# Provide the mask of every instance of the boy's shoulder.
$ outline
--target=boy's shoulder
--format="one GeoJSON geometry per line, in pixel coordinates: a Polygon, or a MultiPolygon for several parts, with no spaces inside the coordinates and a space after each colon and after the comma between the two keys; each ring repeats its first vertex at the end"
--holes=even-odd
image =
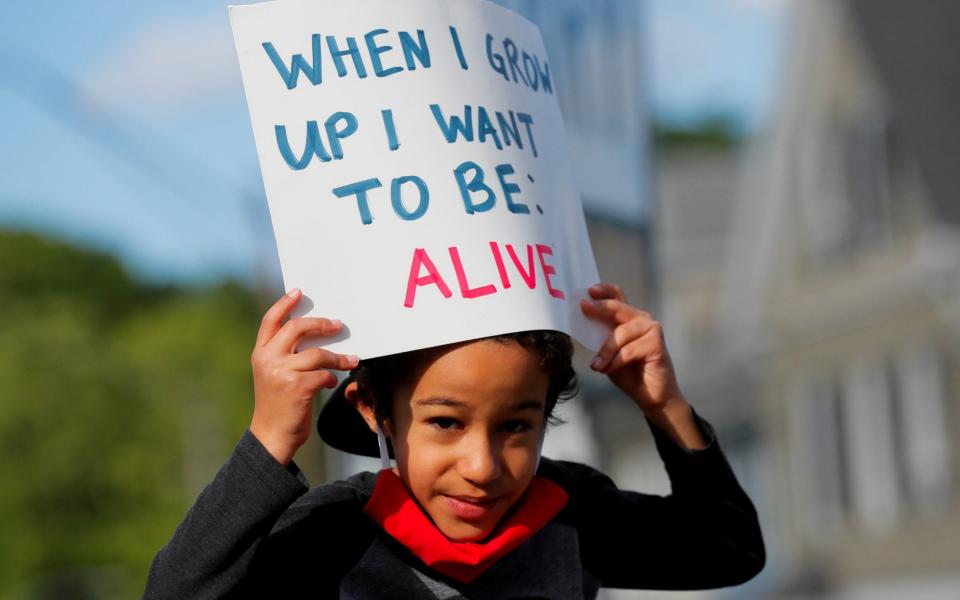
{"type": "Polygon", "coordinates": [[[619,489],[610,477],[598,469],[583,463],[550,459],[543,457],[537,471],[537,475],[558,484],[568,494],[568,501],[561,511],[553,519],[553,524],[572,527],[580,536],[591,535],[590,539],[595,541],[617,530],[610,528],[606,518],[618,515],[615,519],[627,517],[636,519],[636,513],[629,508],[631,492],[619,489]]]}
{"type": "Polygon", "coordinates": [[[335,594],[341,579],[360,559],[376,536],[376,524],[364,514],[363,508],[371,494],[376,480],[375,473],[362,472],[343,480],[315,486],[301,496],[281,514],[270,532],[270,566],[276,569],[272,576],[282,573],[290,574],[289,585],[298,586],[301,577],[308,573],[312,574],[311,591],[321,597],[329,597],[335,594]],[[319,564],[325,565],[322,571],[316,569],[319,564]]]}
{"type": "Polygon", "coordinates": [[[291,508],[300,507],[305,508],[347,503],[354,504],[359,503],[362,507],[370,498],[378,476],[374,472],[364,471],[350,476],[344,479],[326,483],[314,486],[294,503],[291,508]]]}
{"type": "Polygon", "coordinates": [[[558,517],[564,521],[566,517],[578,515],[585,510],[592,510],[595,506],[604,496],[621,493],[611,478],[600,470],[582,463],[563,460],[556,460],[543,457],[536,474],[557,484],[567,492],[569,498],[566,506],[558,517]]]}
{"type": "Polygon", "coordinates": [[[284,529],[295,523],[306,521],[315,521],[347,526],[352,526],[364,520],[363,508],[371,496],[376,480],[376,474],[371,472],[360,472],[345,479],[314,486],[287,508],[277,523],[276,530],[284,529]]]}
{"type": "Polygon", "coordinates": [[[562,460],[558,460],[542,457],[538,468],[537,474],[556,483],[569,492],[575,492],[583,486],[614,486],[613,481],[605,474],[599,470],[584,463],[562,460]]]}

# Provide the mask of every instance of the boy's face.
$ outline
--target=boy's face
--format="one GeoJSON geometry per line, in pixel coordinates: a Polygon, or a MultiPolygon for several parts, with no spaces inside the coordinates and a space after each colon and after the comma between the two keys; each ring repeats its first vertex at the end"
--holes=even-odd
{"type": "Polygon", "coordinates": [[[392,417],[387,423],[387,430],[392,439],[398,474],[419,504],[448,538],[458,541],[477,541],[486,537],[515,502],[522,496],[535,474],[545,422],[545,400],[549,383],[548,375],[541,369],[539,354],[515,343],[482,340],[442,348],[426,354],[416,373],[395,392],[392,417]]]}

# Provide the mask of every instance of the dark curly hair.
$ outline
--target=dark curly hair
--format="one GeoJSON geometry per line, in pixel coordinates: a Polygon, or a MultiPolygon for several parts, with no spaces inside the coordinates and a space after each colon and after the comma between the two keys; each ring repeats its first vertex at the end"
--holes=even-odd
{"type": "MultiPolygon", "coordinates": [[[[548,423],[552,425],[562,424],[562,420],[552,413],[559,402],[566,401],[577,393],[578,385],[576,375],[572,365],[573,343],[567,334],[550,330],[534,330],[492,336],[480,339],[504,343],[516,343],[539,354],[541,368],[548,374],[549,381],[545,404],[545,414],[548,423]]],[[[357,383],[361,395],[366,399],[372,398],[377,419],[381,422],[391,416],[393,395],[395,388],[414,372],[418,363],[426,353],[436,349],[428,348],[391,355],[362,360],[351,373],[357,383]],[[386,403],[381,399],[390,399],[386,403]]]]}

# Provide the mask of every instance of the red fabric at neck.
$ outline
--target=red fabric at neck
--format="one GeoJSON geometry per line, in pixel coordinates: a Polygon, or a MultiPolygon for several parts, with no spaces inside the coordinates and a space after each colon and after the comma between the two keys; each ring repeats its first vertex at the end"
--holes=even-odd
{"type": "Polygon", "coordinates": [[[432,569],[465,583],[470,583],[500,558],[514,549],[546,525],[567,503],[568,495],[559,485],[535,475],[524,496],[508,517],[498,525],[492,534],[484,542],[457,542],[449,540],[430,520],[411,496],[398,476],[390,469],[380,471],[373,493],[364,510],[385,531],[412,552],[432,569]]]}

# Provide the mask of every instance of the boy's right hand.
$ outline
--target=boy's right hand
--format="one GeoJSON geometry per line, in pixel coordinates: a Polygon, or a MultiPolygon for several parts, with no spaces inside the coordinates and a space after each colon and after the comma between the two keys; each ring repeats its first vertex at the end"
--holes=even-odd
{"type": "Polygon", "coordinates": [[[301,299],[300,289],[294,289],[276,302],[263,317],[251,359],[255,391],[255,406],[250,430],[280,464],[288,465],[295,453],[308,440],[313,424],[312,406],[314,397],[320,388],[334,388],[337,384],[336,376],[326,369],[349,370],[358,365],[357,356],[339,354],[320,348],[311,348],[296,353],[297,344],[305,335],[334,335],[342,329],[342,323],[337,320],[302,317],[283,321],[301,299]]]}

